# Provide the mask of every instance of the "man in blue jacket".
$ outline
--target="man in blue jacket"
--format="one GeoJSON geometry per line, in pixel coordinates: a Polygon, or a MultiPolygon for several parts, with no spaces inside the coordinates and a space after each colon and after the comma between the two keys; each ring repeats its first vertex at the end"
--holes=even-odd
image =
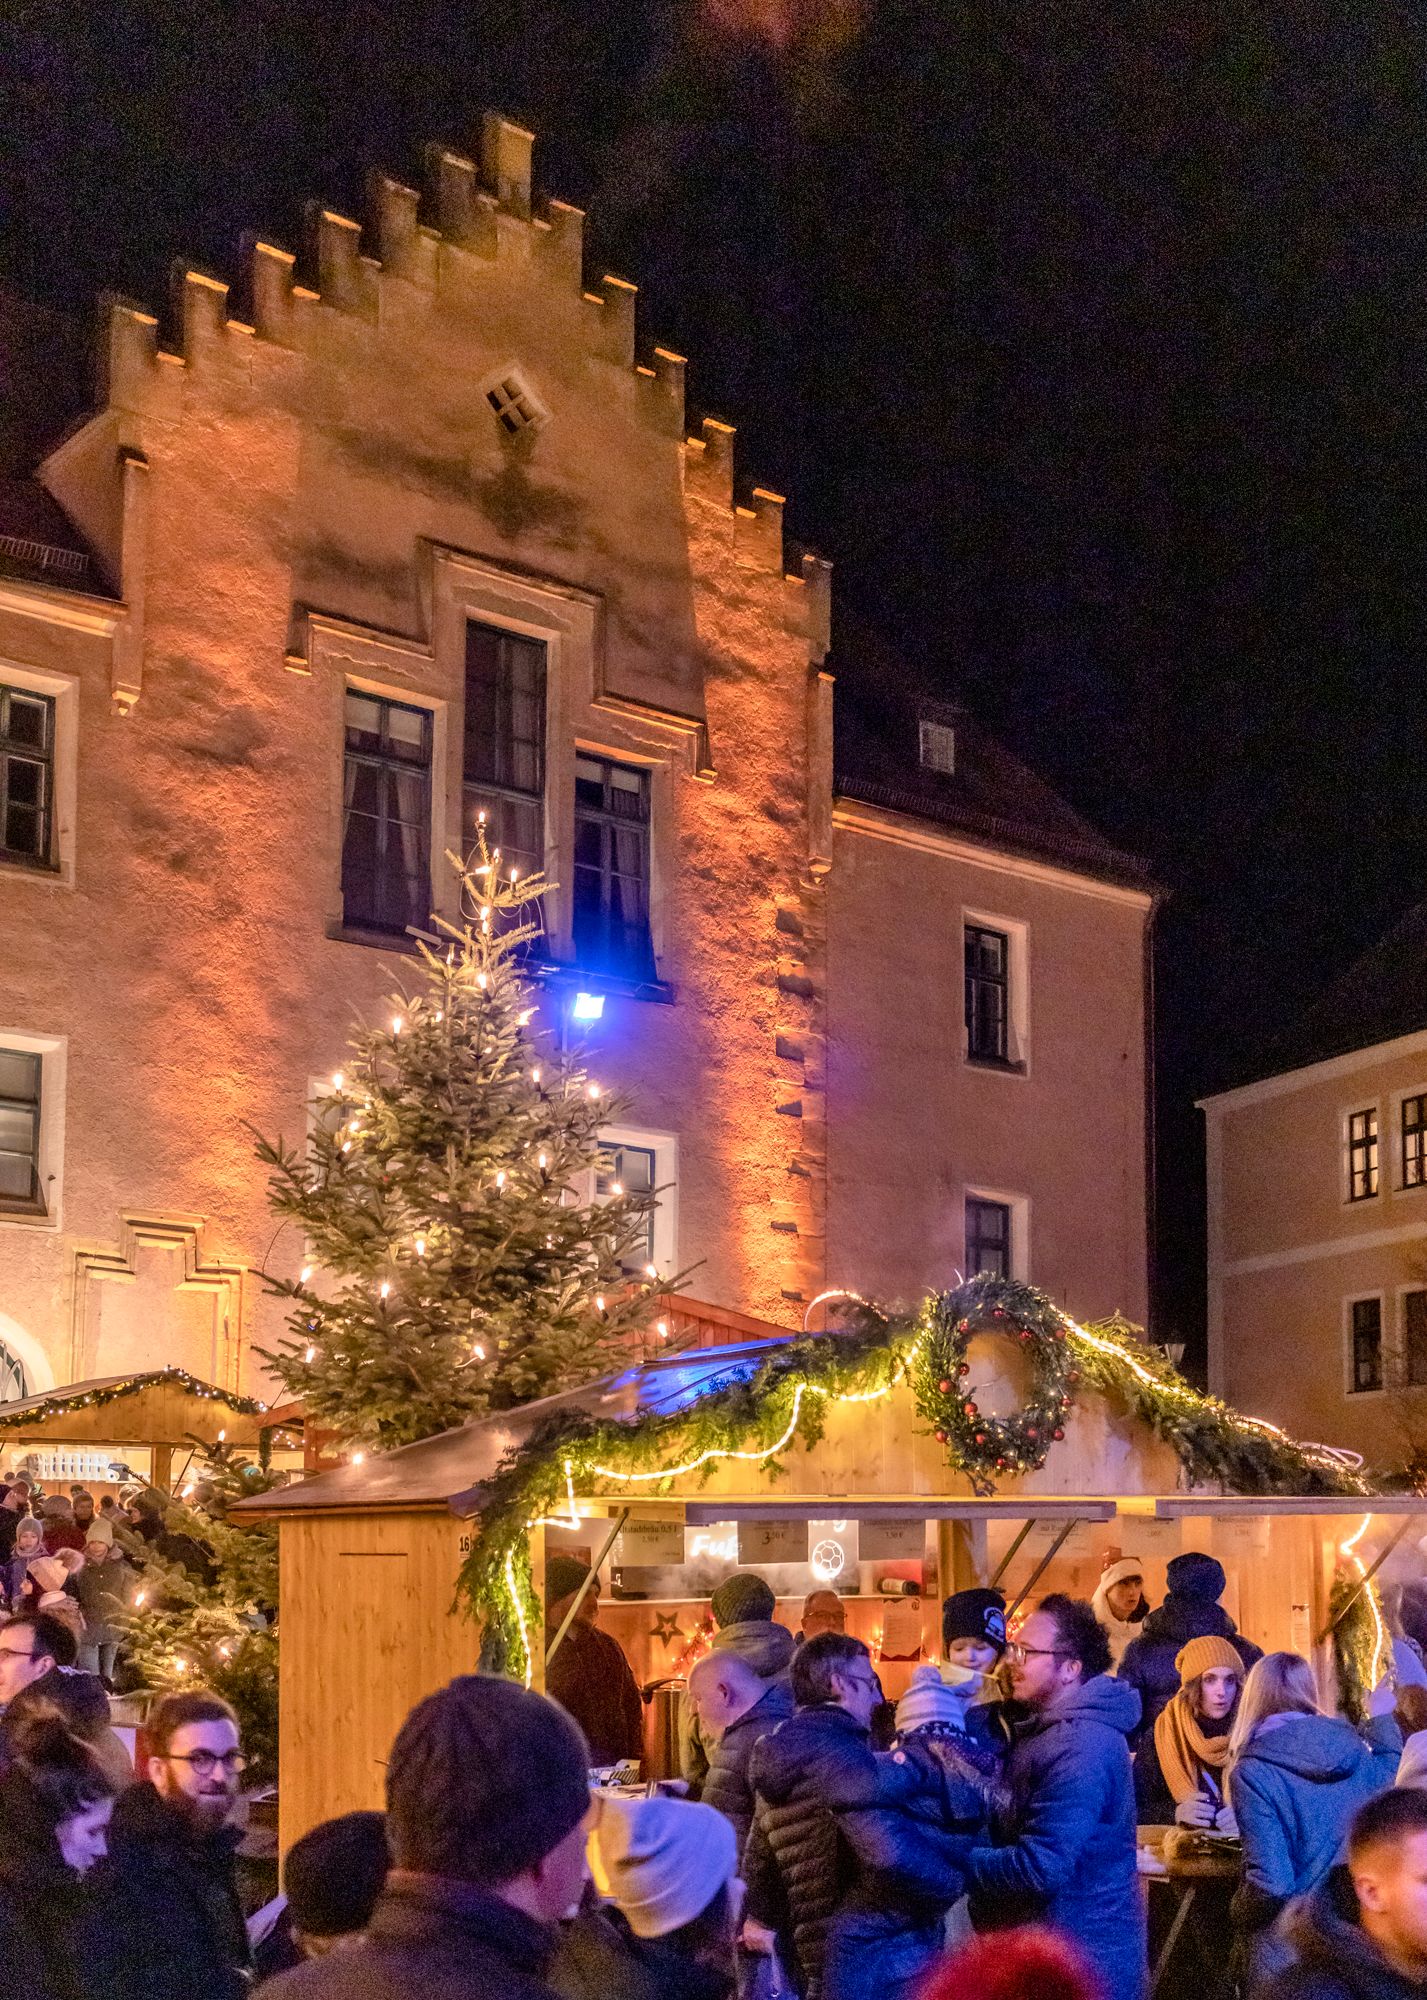
{"type": "Polygon", "coordinates": [[[1147,1974],[1145,1919],[1136,1873],[1136,1826],[1131,1760],[1126,1739],[1140,1718],[1139,1694],[1111,1676],[1109,1641],[1090,1604],[1055,1593],[1041,1602],[1007,1650],[1014,1694],[1019,1705],[1007,1772],[1012,1801],[1008,1823],[1000,1829],[1003,1845],[975,1848],[966,1862],[973,1921],[983,1930],[1036,1922],[1048,1923],[1072,1938],[1101,1976],[1107,2000],[1143,2000],[1147,1974]]]}

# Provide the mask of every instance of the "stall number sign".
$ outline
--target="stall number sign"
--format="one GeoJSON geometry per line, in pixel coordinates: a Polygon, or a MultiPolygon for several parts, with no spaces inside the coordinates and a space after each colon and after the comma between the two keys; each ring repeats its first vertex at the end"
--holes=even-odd
{"type": "Polygon", "coordinates": [[[619,1567],[661,1567],[683,1565],[685,1553],[684,1527],[681,1519],[631,1518],[617,1537],[612,1552],[612,1562],[619,1567]]]}
{"type": "Polygon", "coordinates": [[[862,1561],[922,1561],[925,1550],[925,1526],[922,1520],[906,1517],[863,1519],[859,1521],[858,1554],[862,1561]]]}
{"type": "Polygon", "coordinates": [[[808,1558],[808,1528],[805,1520],[777,1521],[742,1520],[738,1524],[738,1559],[740,1564],[805,1563],[808,1558]]]}

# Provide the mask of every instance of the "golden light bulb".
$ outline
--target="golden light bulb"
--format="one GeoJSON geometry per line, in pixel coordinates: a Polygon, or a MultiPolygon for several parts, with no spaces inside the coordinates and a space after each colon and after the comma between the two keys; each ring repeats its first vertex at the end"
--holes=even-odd
{"type": "Polygon", "coordinates": [[[499,1190],[505,1186],[507,1176],[504,1169],[497,1172],[495,1184],[499,1190]]]}
{"type": "Polygon", "coordinates": [[[612,1195],[617,1198],[622,1196],[624,1191],[621,1183],[617,1182],[612,1183],[611,1191],[612,1195]]]}
{"type": "Polygon", "coordinates": [[[669,1333],[669,1326],[667,1320],[662,1319],[656,1323],[656,1330],[660,1338],[667,1338],[669,1333]]]}
{"type": "Polygon", "coordinates": [[[333,1074],[332,1081],[332,1085],[333,1091],[339,1093],[342,1091],[344,1079],[343,1072],[339,1070],[333,1074]]]}
{"type": "Polygon", "coordinates": [[[652,1263],[645,1265],[645,1275],[651,1280],[657,1279],[658,1275],[657,1267],[652,1263]]]}
{"type": "Polygon", "coordinates": [[[404,1018],[399,1015],[392,1018],[392,1031],[393,1035],[399,1035],[402,1030],[404,1023],[404,1018]]]}
{"type": "Polygon", "coordinates": [[[380,1297],[384,1300],[389,1297],[391,1287],[389,1281],[383,1281],[380,1286],[379,1291],[380,1297]]]}
{"type": "Polygon", "coordinates": [[[475,1359],[483,1361],[486,1357],[486,1352],[483,1346],[476,1342],[473,1346],[472,1352],[475,1359]]]}
{"type": "Polygon", "coordinates": [[[351,1454],[350,1463],[354,1466],[359,1466],[363,1464],[365,1460],[365,1453],[362,1451],[357,1451],[351,1454]]]}
{"type": "Polygon", "coordinates": [[[596,1082],[590,1082],[587,1086],[587,1094],[591,1100],[598,1100],[601,1095],[601,1086],[596,1082]]]}
{"type": "Polygon", "coordinates": [[[316,1349],[310,1345],[306,1349],[304,1355],[304,1362],[310,1365],[315,1358],[316,1349]]]}
{"type": "Polygon", "coordinates": [[[531,1077],[533,1082],[538,1085],[541,1079],[541,1068],[537,1066],[531,1069],[531,1077]]]}
{"type": "Polygon", "coordinates": [[[415,1240],[415,1253],[417,1257],[424,1257],[426,1250],[426,1239],[422,1236],[418,1236],[415,1240]]]}
{"type": "Polygon", "coordinates": [[[305,1284],[309,1281],[312,1275],[312,1267],[309,1265],[305,1265],[301,1268],[299,1282],[305,1284]]]}
{"type": "Polygon", "coordinates": [[[542,1152],[538,1156],[538,1167],[544,1172],[548,1164],[548,1157],[546,1153],[542,1152]]]}

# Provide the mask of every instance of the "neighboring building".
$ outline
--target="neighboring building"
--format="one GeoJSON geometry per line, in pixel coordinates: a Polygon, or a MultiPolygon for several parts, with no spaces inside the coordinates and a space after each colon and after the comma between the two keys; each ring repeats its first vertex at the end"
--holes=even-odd
{"type": "Polygon", "coordinates": [[[1427,987],[1427,908],[1415,907],[1310,1010],[1271,1060],[1273,1074],[1203,1100],[1207,1131],[1210,1386],[1229,1401],[1299,1434],[1357,1450],[1382,1463],[1403,1460],[1414,1404],[1427,1416],[1427,1400],[1404,1393],[1427,1387],[1427,987]]]}
{"type": "Polygon", "coordinates": [[[956,713],[905,700],[842,739],[835,793],[828,568],[811,557],[785,568],[780,497],[759,489],[735,504],[731,430],[711,420],[685,439],[682,360],[662,349],[635,363],[634,289],[612,278],[584,289],[580,213],[558,202],[531,210],[529,134],[488,119],[480,164],[438,151],[428,198],[383,179],[368,228],[320,213],[302,284],[286,252],[255,244],[238,314],[213,279],[183,274],[171,353],[148,315],[121,304],[108,313],[99,400],[34,467],[14,446],[0,500],[0,1351],[31,1389],[170,1359],[228,1387],[248,1384],[280,1321],[260,1274],[294,1270],[300,1247],[267,1211],[251,1130],[300,1136],[314,1080],[339,1064],[349,1023],[377,1007],[408,966],[407,926],[455,906],[444,850],[470,846],[476,812],[493,814],[505,854],[548,866],[549,1013],[604,1012],[590,1031],[600,1080],[635,1099],[631,1125],[609,1135],[624,1179],[667,1185],[651,1246],[661,1268],[693,1267],[692,1290],[725,1306],[794,1326],[827,1284],[906,1295],[979,1262],[1031,1275],[1080,1312],[1146,1309],[1145,964],[1152,893],[1142,877],[956,713]]]}

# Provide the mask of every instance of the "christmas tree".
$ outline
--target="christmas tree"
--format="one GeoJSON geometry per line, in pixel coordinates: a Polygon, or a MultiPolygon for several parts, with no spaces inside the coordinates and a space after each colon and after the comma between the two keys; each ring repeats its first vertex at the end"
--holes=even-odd
{"type": "Polygon", "coordinates": [[[526,974],[544,882],[504,871],[482,828],[472,866],[448,856],[462,883],[462,921],[435,920],[447,943],[418,938],[419,988],[391,999],[387,1020],[352,1034],[347,1061],[316,1101],[310,1136],[302,1149],[259,1139],[273,1207],[305,1235],[311,1261],[296,1279],[269,1279],[270,1289],[292,1301],[288,1337],[264,1357],[314,1425],[353,1445],[386,1449],[590,1379],[656,1318],[658,1273],[642,1261],[655,1193],[595,1186],[607,1153],[600,1131],[627,1107],[603,1094],[553,1022],[540,1021],[541,998],[526,974]]]}

